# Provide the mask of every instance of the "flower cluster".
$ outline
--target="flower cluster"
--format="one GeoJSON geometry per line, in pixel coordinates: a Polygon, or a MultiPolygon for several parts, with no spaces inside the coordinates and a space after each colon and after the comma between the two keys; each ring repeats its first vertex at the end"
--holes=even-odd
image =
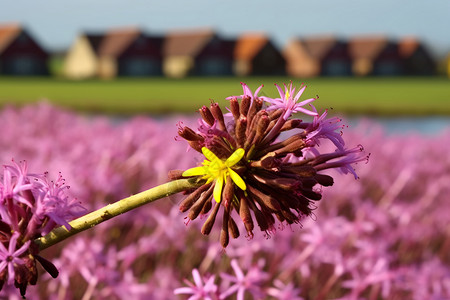
{"type": "Polygon", "coordinates": [[[79,203],[69,198],[64,191],[68,188],[60,174],[56,181],[48,181],[47,174],[37,175],[28,174],[27,162],[17,163],[13,160],[11,165],[5,165],[0,176],[0,290],[5,282],[9,285],[14,284],[24,297],[28,284],[35,285],[38,276],[36,264],[37,260],[52,277],[58,276],[58,271],[52,263],[40,256],[38,246],[33,242],[36,238],[44,235],[57,226],[63,225],[70,230],[69,220],[83,213],[83,209],[79,203]]]}
{"type": "Polygon", "coordinates": [[[197,189],[188,191],[188,195],[179,206],[182,213],[189,210],[188,217],[192,221],[200,215],[208,215],[202,229],[203,234],[210,234],[220,207],[224,207],[220,240],[223,247],[228,246],[230,234],[234,239],[239,236],[238,226],[232,215],[234,210],[245,226],[248,237],[253,237],[254,224],[255,220],[261,231],[269,235],[275,231],[276,220],[282,223],[291,224],[298,223],[306,216],[311,215],[315,201],[321,200],[320,186],[331,186],[334,178],[319,171],[335,168],[345,173],[351,172],[356,176],[352,164],[366,159],[361,146],[346,150],[340,131],[342,127],[336,117],[327,118],[327,111],[319,116],[314,106],[310,103],[317,99],[313,98],[298,102],[306,87],[302,85],[297,93],[291,82],[283,89],[276,84],[280,98],[257,97],[262,86],[253,94],[246,84],[242,83],[244,95],[227,98],[230,102],[229,114],[224,114],[217,103],[212,103],[209,108],[204,106],[199,110],[201,118],[197,132],[186,126],[179,126],[179,136],[187,140],[191,147],[204,155],[206,159],[201,165],[182,172],[172,172],[174,178],[196,176],[201,184],[197,189]],[[328,139],[336,145],[336,150],[328,153],[320,153],[317,148],[320,139],[328,139]],[[314,118],[310,123],[293,116],[297,111],[314,118]],[[304,108],[308,103],[312,110],[304,108]]]}
{"type": "MultiPolygon", "coordinates": [[[[59,268],[60,275],[54,280],[45,272],[39,278],[39,284],[27,287],[28,300],[115,299],[185,299],[202,293],[216,300],[226,293],[230,299],[237,298],[238,291],[245,289],[243,298],[284,299],[450,299],[450,236],[448,232],[450,205],[447,196],[450,192],[450,129],[435,130],[431,135],[384,131],[377,121],[369,119],[345,130],[344,138],[347,145],[362,143],[371,153],[371,164],[357,168],[359,180],[355,181],[352,176],[337,176],[332,188],[323,188],[323,198],[330,201],[321,201],[314,213],[320,221],[309,218],[302,222],[303,228],[296,226],[279,232],[268,241],[256,231],[253,240],[238,239],[229,244],[224,255],[222,246],[217,241],[220,231],[213,230],[206,238],[200,234],[201,222],[194,221],[186,229],[176,205],[182,198],[181,194],[153,203],[151,207],[134,210],[41,252],[59,268]],[[231,260],[235,260],[244,275],[241,280],[231,260]],[[194,274],[195,268],[199,271],[200,281],[194,274]],[[192,283],[185,285],[184,277],[192,283]]],[[[0,139],[0,161],[9,163],[12,156],[26,159],[33,170],[58,169],[71,184],[70,195],[74,195],[90,210],[164,182],[170,169],[187,169],[193,166],[193,161],[204,161],[193,155],[186,155],[186,148],[166,137],[176,135],[175,123],[180,117],[153,118],[137,116],[121,120],[111,120],[99,115],[88,117],[44,103],[35,103],[18,107],[4,107],[0,112],[4,127],[0,139]]],[[[6,284],[0,292],[0,299],[21,300],[18,290],[6,284]]],[[[333,152],[336,146],[310,134],[320,142],[320,153],[333,152]]],[[[197,118],[183,115],[184,124],[195,129],[197,118]]],[[[338,126],[340,120],[327,117],[332,123],[321,124],[338,126]]],[[[336,127],[336,137],[340,137],[341,127],[336,127]]],[[[241,232],[246,232],[242,223],[238,225],[241,232]]]]}

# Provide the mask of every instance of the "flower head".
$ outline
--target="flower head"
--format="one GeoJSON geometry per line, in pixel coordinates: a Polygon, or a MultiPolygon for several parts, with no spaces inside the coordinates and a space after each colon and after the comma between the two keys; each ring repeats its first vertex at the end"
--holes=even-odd
{"type": "Polygon", "coordinates": [[[300,289],[295,287],[294,283],[292,282],[287,283],[289,284],[285,284],[281,281],[277,279],[277,280],[274,281],[274,287],[272,287],[267,290],[267,294],[277,299],[282,300],[303,300],[305,299],[299,296],[300,292],[300,289]]]}
{"type": "Polygon", "coordinates": [[[47,180],[46,175],[28,175],[26,162],[17,163],[13,161],[13,165],[4,165],[3,172],[0,176],[0,234],[2,238],[0,242],[0,290],[4,283],[14,284],[24,297],[28,284],[35,285],[38,276],[36,264],[37,260],[51,276],[56,277],[59,273],[52,263],[39,256],[39,250],[36,244],[32,241],[54,228],[58,224],[69,226],[67,221],[82,213],[80,205],[69,199],[65,192],[64,178],[60,175],[56,182],[47,180]]]}
{"type": "Polygon", "coordinates": [[[220,159],[210,150],[203,146],[202,151],[206,159],[200,167],[196,167],[186,170],[183,174],[183,176],[198,176],[203,175],[202,179],[207,179],[206,185],[215,180],[215,185],[213,193],[213,197],[217,203],[221,203],[221,198],[223,185],[227,182],[227,178],[231,178],[236,185],[243,190],[246,190],[246,185],[242,178],[231,168],[239,162],[244,155],[244,149],[240,148],[236,150],[233,154],[224,161],[220,159]]]}
{"type": "Polygon", "coordinates": [[[232,284],[221,294],[221,299],[226,299],[233,294],[236,293],[236,299],[240,300],[244,300],[244,295],[246,291],[250,292],[254,298],[261,299],[264,295],[261,288],[263,282],[268,278],[268,274],[261,270],[261,265],[255,265],[250,268],[246,274],[244,272],[240,267],[236,259],[233,259],[230,263],[233,269],[235,276],[225,273],[221,273],[221,277],[232,284]]]}
{"type": "MultiPolygon", "coordinates": [[[[336,117],[327,118],[328,111],[326,110],[320,115],[314,116],[313,122],[311,122],[309,126],[304,130],[307,134],[306,139],[308,144],[314,146],[319,144],[319,139],[328,139],[340,150],[344,150],[345,143],[342,137],[342,130],[345,126],[339,122],[343,121],[340,118],[336,117]]],[[[314,112],[316,111],[315,107],[311,106],[314,112]]]]}
{"type": "Polygon", "coordinates": [[[306,87],[302,86],[294,98],[295,90],[291,83],[284,93],[277,85],[281,98],[275,99],[264,97],[256,97],[243,83],[244,91],[240,103],[236,96],[230,99],[230,119],[226,119],[217,103],[212,103],[210,107],[203,106],[200,111],[202,117],[201,128],[196,131],[187,127],[180,126],[179,135],[186,140],[192,148],[202,153],[206,158],[201,166],[195,167],[183,172],[173,173],[179,176],[197,176],[203,183],[199,188],[187,191],[189,195],[180,203],[180,210],[184,212],[189,211],[188,218],[193,221],[200,215],[208,215],[202,229],[202,234],[209,234],[214,224],[220,207],[224,208],[220,239],[223,247],[227,246],[230,235],[235,238],[239,236],[239,230],[234,218],[238,218],[243,222],[248,237],[253,237],[254,221],[266,235],[274,233],[276,221],[288,224],[298,223],[314,209],[314,202],[322,198],[320,186],[331,186],[334,180],[331,176],[319,173],[324,169],[337,168],[342,172],[355,173],[350,164],[361,160],[361,151],[345,150],[339,133],[334,132],[341,127],[335,125],[333,120],[328,124],[325,118],[326,114],[319,117],[314,107],[312,112],[301,107],[316,99],[310,99],[296,103],[306,87]],[[331,140],[337,147],[337,152],[320,154],[316,147],[319,138],[331,140]],[[300,112],[316,116],[311,123],[291,118],[292,112],[300,112]],[[264,107],[264,101],[269,105],[264,107]],[[311,157],[305,156],[311,152],[311,157]]]}
{"type": "Polygon", "coordinates": [[[27,251],[30,245],[31,241],[26,242],[17,249],[16,250],[17,240],[19,236],[20,236],[18,232],[14,232],[9,241],[8,249],[0,242],[0,273],[7,268],[8,272],[8,284],[13,284],[15,276],[15,271],[18,266],[26,264],[25,263],[24,259],[20,257],[27,251]]]}
{"type": "Polygon", "coordinates": [[[241,83],[243,90],[243,94],[239,96],[232,96],[225,98],[228,100],[235,98],[241,99],[245,97],[250,97],[252,101],[258,98],[258,94],[263,87],[263,85],[259,86],[255,91],[254,94],[251,90],[248,86],[248,85],[242,82],[241,83]]]}
{"type": "Polygon", "coordinates": [[[188,294],[193,295],[188,299],[193,300],[202,299],[209,300],[216,299],[215,295],[216,295],[218,288],[214,281],[216,276],[212,276],[202,279],[201,275],[197,269],[192,269],[192,273],[194,281],[194,284],[186,280],[185,282],[189,287],[183,287],[175,289],[174,292],[175,295],[184,294],[188,294]]]}
{"type": "Polygon", "coordinates": [[[271,110],[280,108],[284,110],[283,119],[287,120],[291,115],[293,113],[301,112],[308,115],[315,116],[317,115],[317,112],[308,110],[302,107],[303,106],[312,102],[316,100],[316,98],[311,98],[298,102],[299,99],[305,90],[306,86],[301,85],[299,90],[296,95],[295,92],[296,88],[292,86],[292,81],[288,86],[284,83],[285,92],[279,85],[275,84],[281,98],[275,98],[275,99],[264,97],[264,100],[272,104],[268,109],[271,110]]]}

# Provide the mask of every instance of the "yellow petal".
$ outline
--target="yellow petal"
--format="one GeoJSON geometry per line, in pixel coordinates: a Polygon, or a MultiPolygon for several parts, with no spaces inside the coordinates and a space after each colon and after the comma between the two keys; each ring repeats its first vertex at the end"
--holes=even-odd
{"type": "Polygon", "coordinates": [[[197,167],[191,168],[183,172],[182,175],[183,176],[185,177],[192,176],[206,175],[207,173],[205,169],[206,168],[199,166],[201,167],[197,167]]]}
{"type": "Polygon", "coordinates": [[[234,170],[230,169],[228,169],[230,176],[233,181],[240,189],[245,190],[246,190],[246,185],[244,181],[234,170]]]}
{"type": "Polygon", "coordinates": [[[241,148],[239,148],[225,161],[225,165],[228,167],[230,167],[234,165],[240,161],[244,155],[245,154],[245,150],[241,148]]]}
{"type": "Polygon", "coordinates": [[[220,175],[226,168],[223,163],[220,159],[217,159],[210,162],[207,169],[209,174],[210,174],[215,177],[219,177],[220,175]]]}
{"type": "Polygon", "coordinates": [[[202,152],[205,157],[210,161],[219,160],[219,159],[212,151],[205,147],[202,147],[202,152]]]}
{"type": "Polygon", "coordinates": [[[222,191],[223,185],[223,177],[219,177],[216,181],[215,186],[213,192],[213,196],[216,202],[220,204],[222,191]]]}

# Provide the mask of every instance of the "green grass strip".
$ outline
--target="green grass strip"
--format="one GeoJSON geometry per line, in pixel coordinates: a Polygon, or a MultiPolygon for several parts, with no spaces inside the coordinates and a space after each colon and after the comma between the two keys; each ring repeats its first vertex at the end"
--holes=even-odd
{"type": "MultiPolygon", "coordinates": [[[[154,78],[142,78],[134,79],[126,78],[107,81],[97,80],[75,81],[50,78],[32,78],[0,77],[0,105],[11,104],[21,105],[46,99],[57,105],[85,112],[96,112],[116,114],[132,114],[141,113],[146,114],[179,113],[193,112],[203,105],[208,104],[210,99],[226,105],[226,96],[243,94],[239,81],[246,82],[253,91],[261,84],[266,85],[260,94],[274,97],[278,94],[272,83],[289,83],[290,77],[253,77],[243,78],[227,77],[223,78],[211,77],[207,78],[201,77],[182,79],[154,78]]],[[[293,79],[294,85],[298,86],[303,82],[309,86],[301,99],[306,99],[317,95],[321,98],[315,103],[318,109],[333,108],[335,112],[348,114],[391,115],[450,115],[450,81],[443,77],[408,78],[402,77],[376,77],[372,78],[318,78],[301,80],[293,79]]]]}

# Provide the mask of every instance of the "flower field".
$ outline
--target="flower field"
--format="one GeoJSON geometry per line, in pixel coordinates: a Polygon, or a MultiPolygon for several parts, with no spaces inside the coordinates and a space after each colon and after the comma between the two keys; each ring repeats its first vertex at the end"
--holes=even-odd
{"type": "MultiPolygon", "coordinates": [[[[450,293],[450,183],[450,130],[435,136],[410,135],[387,135],[377,123],[368,121],[355,128],[345,128],[343,137],[348,145],[362,144],[371,155],[368,163],[361,162],[356,165],[357,181],[352,174],[336,176],[333,187],[323,187],[323,199],[315,203],[317,207],[311,216],[292,226],[277,224],[276,233],[269,235],[255,231],[253,239],[240,238],[231,240],[225,250],[219,242],[219,231],[213,229],[209,236],[199,233],[204,220],[189,221],[178,207],[183,195],[175,195],[137,209],[102,224],[43,251],[41,255],[53,262],[59,270],[59,276],[54,280],[41,269],[37,285],[28,287],[27,299],[245,299],[369,299],[450,299],[450,293]]],[[[69,187],[69,197],[75,198],[89,211],[167,181],[168,171],[175,169],[187,170],[203,160],[200,154],[187,150],[187,143],[177,138],[177,123],[195,126],[196,118],[184,116],[156,120],[146,117],[135,117],[115,122],[100,116],[85,116],[44,103],[15,107],[6,107],[1,110],[0,163],[10,166],[12,157],[17,162],[26,160],[31,173],[50,171],[47,177],[57,179],[60,171],[69,187]]],[[[22,299],[17,290],[5,284],[0,294],[0,298],[22,299]]],[[[331,149],[332,145],[322,143],[320,149],[331,149]]]]}

